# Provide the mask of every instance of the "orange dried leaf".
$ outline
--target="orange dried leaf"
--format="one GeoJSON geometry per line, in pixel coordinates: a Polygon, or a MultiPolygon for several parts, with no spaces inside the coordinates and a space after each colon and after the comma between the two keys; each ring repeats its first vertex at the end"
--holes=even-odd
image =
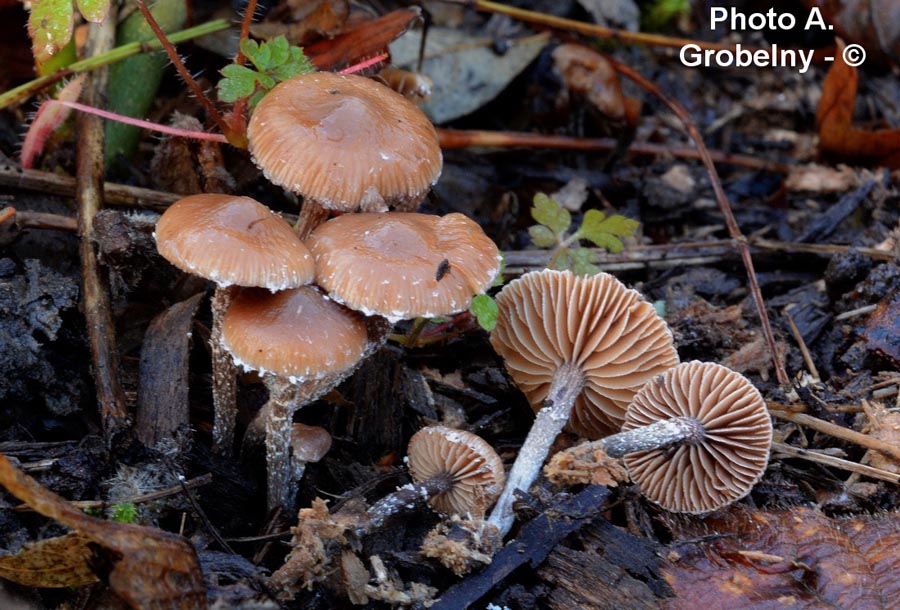
{"type": "Polygon", "coordinates": [[[0,483],[11,493],[39,513],[69,527],[95,545],[92,567],[106,579],[114,592],[133,608],[170,608],[174,610],[192,610],[206,608],[206,595],[197,555],[193,548],[183,537],[153,528],[101,520],[85,514],[65,500],[43,487],[13,466],[6,456],[0,455],[0,483]]]}
{"type": "Polygon", "coordinates": [[[884,165],[891,168],[900,168],[900,130],[863,130],[852,127],[852,117],[858,83],[858,74],[856,68],[847,64],[843,58],[844,43],[838,39],[834,62],[827,74],[822,87],[822,93],[817,111],[816,122],[819,133],[820,150],[823,154],[833,156],[843,160],[876,165],[884,165]]]}
{"type": "Polygon", "coordinates": [[[306,54],[319,70],[338,70],[386,52],[389,43],[404,33],[421,15],[419,8],[412,7],[393,11],[381,17],[352,25],[342,33],[330,40],[323,40],[304,48],[306,54]]]}
{"type": "Polygon", "coordinates": [[[709,536],[703,542],[689,546],[679,545],[677,554],[682,556],[662,572],[677,596],[665,606],[668,610],[707,608],[739,608],[753,610],[789,608],[893,608],[900,593],[900,557],[894,552],[900,542],[900,519],[897,514],[858,517],[848,520],[832,519],[810,508],[795,508],[789,511],[774,512],[738,510],[720,514],[680,533],[683,538],[709,536]]]}
{"type": "Polygon", "coordinates": [[[87,563],[91,556],[91,552],[88,546],[89,540],[80,534],[72,533],[62,536],[44,540],[25,546],[21,552],[11,555],[0,557],[0,577],[26,586],[47,588],[76,587],[96,582],[98,579],[87,563]]]}

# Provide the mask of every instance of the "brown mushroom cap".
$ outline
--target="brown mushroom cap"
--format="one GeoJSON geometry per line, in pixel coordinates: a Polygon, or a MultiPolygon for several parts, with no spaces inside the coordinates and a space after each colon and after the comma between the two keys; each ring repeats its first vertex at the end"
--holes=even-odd
{"type": "Polygon", "coordinates": [[[200,194],[181,199],[167,209],[159,219],[154,235],[160,254],[174,265],[187,272],[212,280],[222,287],[233,285],[267,288],[274,291],[311,283],[314,273],[314,265],[308,249],[298,238],[289,224],[262,204],[250,198],[216,194],[200,194]]]}
{"type": "Polygon", "coordinates": [[[575,401],[569,424],[577,432],[585,437],[598,438],[618,430],[624,420],[626,408],[635,394],[648,380],[679,363],[670,330],[650,304],[637,292],[627,288],[613,276],[603,273],[582,279],[567,271],[544,270],[527,274],[505,286],[496,299],[499,309],[497,324],[491,336],[491,344],[505,362],[506,367],[535,410],[540,409],[548,393],[553,376],[563,363],[576,364],[585,375],[584,389],[575,401]]]}
{"type": "Polygon", "coordinates": [[[698,444],[685,444],[672,448],[630,454],[624,458],[632,480],[639,484],[644,495],[667,510],[697,514],[708,512],[729,504],[745,496],[761,477],[767,465],[773,431],[766,404],[757,389],[743,376],[721,365],[694,361],[678,365],[645,385],[629,407],[623,427],[624,431],[675,417],[690,417],[699,420],[706,430],[706,438],[698,444]]]}
{"type": "Polygon", "coordinates": [[[500,269],[501,259],[497,247],[484,233],[478,224],[457,212],[443,217],[412,213],[370,214],[345,215],[331,220],[317,228],[307,241],[316,261],[316,282],[329,292],[330,297],[368,315],[379,314],[393,321],[418,317],[431,317],[458,312],[468,308],[474,295],[484,292],[492,283],[500,269]]]}
{"type": "Polygon", "coordinates": [[[324,72],[316,72],[295,77],[279,84],[268,93],[255,109],[248,127],[248,136],[254,161],[272,183],[313,199],[325,208],[342,211],[385,211],[388,205],[416,205],[440,176],[442,157],[434,127],[421,111],[401,95],[374,81],[362,77],[324,72]]]}
{"type": "Polygon", "coordinates": [[[294,459],[306,463],[315,463],[321,460],[328,452],[332,445],[332,435],[322,427],[308,425],[300,423],[293,423],[291,431],[291,446],[294,459]]]}
{"type": "Polygon", "coordinates": [[[423,481],[445,473],[453,477],[453,487],[447,491],[428,500],[437,511],[447,514],[472,514],[480,517],[498,497],[504,485],[505,475],[502,460],[488,443],[472,433],[442,426],[429,426],[420,430],[411,438],[408,448],[408,466],[414,480],[423,481]]]}
{"type": "Polygon", "coordinates": [[[354,366],[362,358],[368,343],[366,325],[361,315],[330,300],[314,287],[304,286],[295,289],[274,293],[253,289],[244,290],[234,300],[223,319],[222,342],[237,364],[248,370],[254,370],[286,378],[293,384],[334,375],[354,366]]]}

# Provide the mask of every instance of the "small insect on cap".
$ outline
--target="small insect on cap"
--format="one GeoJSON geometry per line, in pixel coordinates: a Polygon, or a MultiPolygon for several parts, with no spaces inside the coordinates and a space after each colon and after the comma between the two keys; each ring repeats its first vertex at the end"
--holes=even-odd
{"type": "Polygon", "coordinates": [[[342,372],[356,365],[363,356],[368,344],[366,325],[361,315],[330,300],[314,287],[304,286],[296,289],[273,293],[251,289],[242,291],[233,301],[223,320],[222,341],[237,363],[245,369],[274,374],[295,383],[322,378],[342,372]]]}
{"type": "Polygon", "coordinates": [[[184,271],[212,280],[222,287],[234,285],[282,290],[311,283],[314,273],[314,263],[309,251],[293,231],[289,224],[262,204],[250,198],[216,194],[198,194],[181,199],[167,209],[158,221],[154,235],[159,253],[170,262],[184,271]]]}
{"type": "Polygon", "coordinates": [[[413,213],[366,214],[362,213],[334,218],[317,228],[307,241],[316,261],[316,282],[329,292],[330,297],[368,315],[381,315],[394,322],[398,320],[446,315],[468,309],[473,297],[490,287],[499,271],[501,260],[499,250],[477,223],[456,212],[443,217],[413,213]]]}
{"type": "Polygon", "coordinates": [[[409,469],[414,480],[421,481],[444,474],[450,474],[454,483],[450,490],[431,498],[430,504],[441,513],[465,515],[469,513],[480,517],[494,503],[503,488],[505,476],[502,460],[488,443],[472,433],[442,426],[430,426],[420,430],[411,438],[408,448],[409,469]]]}
{"type": "Polygon", "coordinates": [[[639,485],[644,496],[670,511],[700,514],[725,506],[747,495],[765,471],[772,441],[773,429],[766,405],[758,390],[742,375],[718,364],[694,361],[681,364],[647,383],[638,393],[629,407],[622,430],[626,431],[676,417],[689,417],[698,420],[705,430],[705,438],[697,443],[631,454],[624,457],[631,479],[639,485]]]}
{"type": "Polygon", "coordinates": [[[258,104],[247,128],[253,160],[270,181],[294,192],[313,199],[326,209],[346,212],[361,211],[381,212],[392,206],[413,211],[438,178],[442,167],[442,156],[434,127],[421,110],[401,95],[374,81],[358,76],[317,72],[298,76],[278,84],[258,104]]]}
{"type": "Polygon", "coordinates": [[[563,363],[576,364],[584,376],[584,389],[575,401],[569,424],[580,435],[595,439],[616,432],[624,420],[626,408],[639,389],[653,377],[678,364],[678,356],[673,344],[672,335],[665,322],[639,293],[627,287],[606,272],[582,279],[569,271],[544,270],[527,274],[507,284],[497,297],[499,312],[496,328],[491,335],[491,344],[504,361],[508,371],[535,410],[540,409],[547,396],[554,376],[563,363]]]}

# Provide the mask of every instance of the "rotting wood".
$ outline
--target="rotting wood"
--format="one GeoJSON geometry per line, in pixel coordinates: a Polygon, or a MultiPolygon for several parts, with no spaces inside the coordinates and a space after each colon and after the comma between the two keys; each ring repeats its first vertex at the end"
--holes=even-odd
{"type": "MultiPolygon", "coordinates": [[[[103,430],[108,445],[131,425],[125,407],[125,397],[119,382],[119,366],[114,327],[108,295],[108,279],[104,270],[100,268],[93,236],[94,217],[103,206],[104,157],[104,126],[101,118],[80,112],[76,119],[77,132],[76,191],[80,244],[84,312],[92,357],[93,375],[103,430]]],[[[88,39],[89,56],[109,51],[115,44],[116,7],[110,5],[110,13],[102,24],[90,24],[88,39]]],[[[84,96],[87,104],[98,107],[103,103],[108,77],[108,69],[101,69],[90,75],[84,96]]]]}
{"type": "Polygon", "coordinates": [[[433,606],[432,610],[461,610],[475,604],[494,587],[500,584],[516,569],[526,564],[537,567],[563,538],[582,527],[598,516],[609,493],[607,487],[591,485],[574,497],[570,497],[546,510],[539,516],[522,526],[518,536],[503,548],[494,558],[491,564],[479,573],[465,579],[445,591],[433,606]]]}

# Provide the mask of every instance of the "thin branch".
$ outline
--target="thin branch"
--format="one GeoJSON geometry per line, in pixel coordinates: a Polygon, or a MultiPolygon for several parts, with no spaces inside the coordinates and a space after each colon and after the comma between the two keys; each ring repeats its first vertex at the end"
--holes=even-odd
{"type": "MultiPolygon", "coordinates": [[[[546,148],[587,151],[606,150],[615,150],[621,145],[617,140],[610,138],[582,138],[569,136],[520,132],[501,132],[474,130],[459,130],[436,128],[442,150],[475,147],[515,147],[546,148]]],[[[709,153],[715,162],[787,174],[789,170],[788,165],[715,150],[709,153]]],[[[671,155],[677,157],[691,159],[701,159],[701,153],[694,148],[682,147],[672,147],[658,144],[634,142],[629,145],[627,152],[642,155],[671,155]]]]}
{"type": "Polygon", "coordinates": [[[143,0],[136,0],[136,4],[150,27],[154,32],[182,79],[188,86],[220,130],[232,144],[240,148],[246,148],[246,137],[242,134],[235,134],[231,128],[214,106],[187,69],[174,47],[169,41],[143,0]]]}
{"type": "MultiPolygon", "coordinates": [[[[83,112],[77,116],[76,198],[78,207],[78,224],[81,241],[80,248],[83,283],[83,306],[92,356],[93,372],[102,424],[107,444],[111,445],[116,438],[129,427],[130,423],[125,407],[125,396],[118,379],[118,359],[113,322],[108,295],[108,283],[104,270],[100,268],[93,238],[93,223],[95,215],[103,207],[104,149],[104,129],[102,119],[83,112]]],[[[102,24],[90,24],[89,29],[89,54],[102,53],[112,47],[115,38],[116,8],[114,4],[110,6],[110,14],[102,24]]],[[[99,105],[104,100],[109,70],[102,70],[92,74],[88,81],[84,95],[89,105],[99,105]]]]}
{"type": "Polygon", "coordinates": [[[770,408],[770,412],[774,417],[807,427],[835,438],[856,444],[867,449],[878,451],[900,462],[900,447],[880,440],[873,437],[814,417],[803,413],[788,412],[770,408]]]}
{"type": "Polygon", "coordinates": [[[740,252],[748,277],[751,292],[758,311],[763,333],[771,354],[779,384],[786,388],[790,383],[783,361],[779,358],[773,334],[755,272],[747,241],[737,223],[715,167],[714,163],[692,116],[679,102],[661,90],[658,86],[627,66],[609,57],[616,70],[658,98],[682,121],[690,138],[694,141],[710,179],[720,209],[733,242],[740,252]]]}

